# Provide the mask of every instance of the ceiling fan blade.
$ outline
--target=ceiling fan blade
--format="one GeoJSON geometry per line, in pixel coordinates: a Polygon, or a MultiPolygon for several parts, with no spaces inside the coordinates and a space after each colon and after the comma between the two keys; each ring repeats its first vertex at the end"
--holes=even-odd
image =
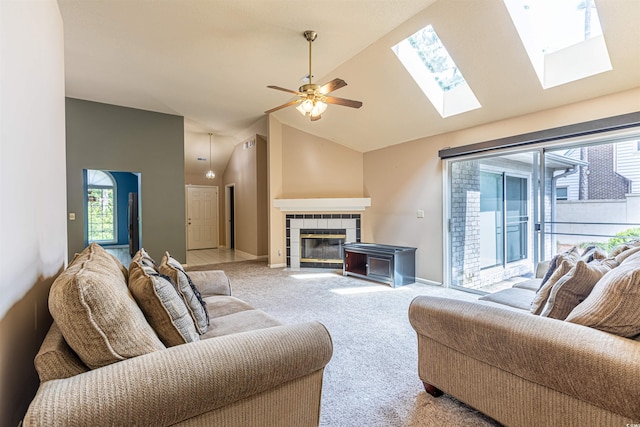
{"type": "Polygon", "coordinates": [[[333,80],[322,86],[319,90],[320,93],[324,95],[343,87],[347,85],[347,84],[344,80],[337,78],[333,80]]]}
{"type": "Polygon", "coordinates": [[[301,102],[301,99],[297,99],[281,105],[277,107],[271,109],[264,112],[266,114],[268,114],[287,107],[293,105],[297,104],[297,103],[301,102]]]}
{"type": "Polygon", "coordinates": [[[317,115],[315,116],[311,116],[310,119],[312,121],[316,121],[321,119],[321,115],[317,115]]]}
{"type": "Polygon", "coordinates": [[[348,99],[328,96],[324,100],[325,103],[330,104],[334,104],[355,108],[360,108],[363,104],[362,102],[348,99]]]}
{"type": "Polygon", "coordinates": [[[296,91],[280,87],[279,86],[269,85],[268,88],[274,89],[290,93],[298,95],[304,95],[300,92],[296,91]]]}

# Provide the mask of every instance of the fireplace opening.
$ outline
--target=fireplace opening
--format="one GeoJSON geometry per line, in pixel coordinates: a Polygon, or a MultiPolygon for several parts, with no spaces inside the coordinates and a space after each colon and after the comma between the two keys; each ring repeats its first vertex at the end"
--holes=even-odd
{"type": "Polygon", "coordinates": [[[344,229],[334,230],[329,229],[317,230],[308,230],[302,229],[300,232],[300,262],[301,266],[315,267],[317,263],[326,266],[331,265],[341,267],[343,262],[343,245],[346,239],[346,232],[344,229]]]}

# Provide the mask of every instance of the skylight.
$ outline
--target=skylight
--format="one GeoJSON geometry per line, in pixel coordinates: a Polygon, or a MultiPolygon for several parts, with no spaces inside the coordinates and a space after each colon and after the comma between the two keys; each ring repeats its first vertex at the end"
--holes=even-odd
{"type": "Polygon", "coordinates": [[[600,23],[596,6],[593,0],[504,0],[505,3],[542,86],[546,89],[607,71],[612,69],[600,23]]]}
{"type": "Polygon", "coordinates": [[[412,77],[443,118],[482,107],[465,80],[457,66],[431,25],[424,28],[397,44],[392,49],[412,77]]]}

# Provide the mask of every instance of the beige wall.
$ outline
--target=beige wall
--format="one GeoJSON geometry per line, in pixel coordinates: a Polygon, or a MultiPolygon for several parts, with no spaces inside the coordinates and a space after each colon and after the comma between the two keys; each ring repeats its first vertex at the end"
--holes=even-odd
{"type": "Polygon", "coordinates": [[[33,359],[51,323],[51,318],[47,308],[48,291],[53,281],[65,266],[67,258],[66,225],[64,66],[63,24],[56,0],[42,1],[0,1],[0,48],[1,52],[0,107],[0,261],[0,426],[17,426],[36,391],[39,381],[33,365],[33,359]]]}
{"type": "Polygon", "coordinates": [[[266,138],[258,135],[248,139],[255,140],[255,146],[246,149],[244,141],[236,146],[232,154],[225,171],[223,180],[224,186],[234,185],[235,213],[235,249],[249,254],[258,256],[267,255],[267,232],[266,224],[268,215],[267,208],[267,155],[266,138]]]}
{"type": "Polygon", "coordinates": [[[363,241],[412,246],[417,247],[416,258],[416,273],[419,278],[441,283],[443,279],[443,194],[442,163],[438,157],[438,150],[445,148],[470,144],[623,114],[640,110],[640,88],[629,91],[562,107],[432,137],[424,138],[364,154],[364,170],[365,196],[372,197],[372,207],[367,210],[367,220],[363,222],[363,241]],[[425,218],[420,219],[415,216],[418,209],[425,210],[425,218]]]}
{"type": "Polygon", "coordinates": [[[282,126],[282,160],[283,198],[345,197],[362,197],[363,185],[363,157],[361,153],[322,138],[314,136],[288,126],[282,126]]]}
{"type": "MultiPolygon", "coordinates": [[[[279,209],[273,208],[273,200],[285,198],[320,198],[363,197],[363,154],[325,139],[312,135],[282,124],[274,117],[270,116],[269,123],[268,171],[269,177],[269,265],[277,268],[286,264],[285,231],[285,216],[279,209]]],[[[363,224],[366,220],[364,212],[357,212],[363,215],[363,224]]]]}

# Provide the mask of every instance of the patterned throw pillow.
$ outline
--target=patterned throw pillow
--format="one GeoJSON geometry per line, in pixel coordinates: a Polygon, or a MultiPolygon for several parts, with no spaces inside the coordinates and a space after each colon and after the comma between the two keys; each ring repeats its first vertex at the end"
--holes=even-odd
{"type": "Polygon", "coordinates": [[[164,344],[168,347],[200,340],[189,312],[183,300],[169,277],[161,275],[152,267],[143,264],[143,259],[131,263],[129,271],[129,288],[148,321],[164,344]]]}
{"type": "Polygon", "coordinates": [[[567,316],[566,321],[590,327],[621,336],[630,338],[640,334],[640,280],[640,266],[634,262],[621,264],[604,275],[594,287],[590,295],[567,316]]]}
{"type": "Polygon", "coordinates": [[[141,263],[144,266],[153,267],[157,272],[158,268],[157,263],[153,259],[145,250],[144,248],[140,248],[132,258],[132,263],[137,262],[141,263]]]}
{"type": "Polygon", "coordinates": [[[595,261],[590,263],[580,260],[576,264],[569,272],[564,275],[556,282],[551,291],[543,310],[540,315],[544,317],[549,317],[557,319],[564,320],[577,305],[586,299],[595,285],[608,271],[617,266],[616,260],[611,259],[599,262],[595,261]]]}
{"type": "Polygon", "coordinates": [[[91,244],[75,260],[70,266],[57,277],[51,287],[49,295],[49,307],[51,314],[68,344],[88,367],[93,369],[126,359],[166,348],[149,324],[128,289],[123,273],[106,251],[96,244],[91,244]]]}
{"type": "Polygon", "coordinates": [[[181,295],[189,311],[198,332],[203,335],[207,330],[209,323],[209,316],[207,310],[206,304],[202,298],[200,293],[184,270],[181,264],[170,255],[169,252],[165,252],[159,268],[159,272],[171,278],[177,289],[181,295]]]}

